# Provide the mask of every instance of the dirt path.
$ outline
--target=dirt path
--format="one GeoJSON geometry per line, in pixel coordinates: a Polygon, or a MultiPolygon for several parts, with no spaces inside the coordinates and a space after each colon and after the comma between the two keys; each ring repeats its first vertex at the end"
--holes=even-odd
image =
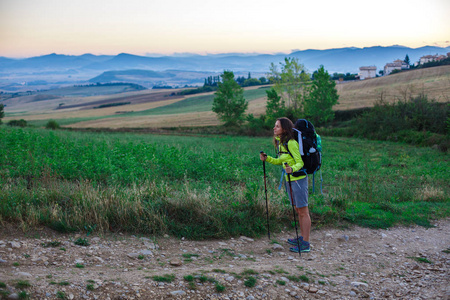
{"type": "Polygon", "coordinates": [[[344,230],[334,229],[313,230],[312,252],[300,256],[289,251],[289,245],[283,241],[292,236],[294,231],[272,234],[272,238],[280,243],[270,243],[266,237],[255,240],[245,237],[219,241],[190,241],[164,237],[144,237],[121,234],[87,237],[90,246],[75,245],[74,240],[87,238],[85,235],[63,235],[43,230],[26,234],[3,228],[0,234],[0,282],[6,283],[6,287],[0,287],[5,299],[18,299],[21,289],[29,294],[31,299],[251,299],[353,299],[357,298],[380,299],[450,299],[449,269],[450,259],[450,219],[436,222],[436,227],[429,229],[421,227],[400,227],[387,230],[372,230],[358,227],[344,230]],[[30,287],[17,288],[18,283],[30,287]]]}

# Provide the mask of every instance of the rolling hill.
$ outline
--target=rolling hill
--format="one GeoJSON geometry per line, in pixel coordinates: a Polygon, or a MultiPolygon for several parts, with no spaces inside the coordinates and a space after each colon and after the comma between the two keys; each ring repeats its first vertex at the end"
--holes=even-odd
{"type": "MultiPolygon", "coordinates": [[[[5,121],[23,118],[37,125],[45,124],[45,120],[55,119],[61,124],[76,128],[92,127],[97,128],[135,128],[176,126],[200,126],[217,125],[219,122],[216,116],[210,109],[213,99],[213,93],[191,96],[187,97],[174,95],[178,90],[145,90],[112,95],[81,97],[67,97],[53,99],[43,98],[38,102],[34,96],[27,96],[11,99],[5,109],[6,115],[5,121]],[[128,103],[124,106],[93,109],[97,106],[112,103],[128,103]],[[64,107],[59,105],[64,101],[64,107]]],[[[374,103],[382,98],[389,102],[407,99],[422,93],[433,99],[442,102],[450,102],[450,65],[430,68],[414,70],[377,78],[360,81],[339,83],[337,89],[340,96],[339,103],[334,109],[341,110],[373,106],[374,103]]],[[[265,89],[258,87],[246,88],[245,96],[249,101],[248,112],[257,116],[265,112],[266,98],[265,89]]]]}

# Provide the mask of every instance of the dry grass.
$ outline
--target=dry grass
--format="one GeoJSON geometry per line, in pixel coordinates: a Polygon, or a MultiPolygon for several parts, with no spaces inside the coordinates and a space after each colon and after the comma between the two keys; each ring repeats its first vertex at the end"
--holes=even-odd
{"type": "Polygon", "coordinates": [[[334,109],[341,110],[373,106],[374,102],[382,98],[389,102],[408,99],[412,96],[417,96],[422,93],[427,95],[429,99],[435,99],[436,101],[445,102],[450,101],[450,66],[441,66],[439,67],[415,70],[362,81],[344,83],[336,85],[340,96],[339,103],[334,109]]]}

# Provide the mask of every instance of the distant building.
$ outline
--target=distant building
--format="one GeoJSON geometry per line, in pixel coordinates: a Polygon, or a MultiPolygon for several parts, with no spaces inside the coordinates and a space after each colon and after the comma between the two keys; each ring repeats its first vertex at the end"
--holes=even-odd
{"type": "Polygon", "coordinates": [[[364,67],[360,67],[359,78],[362,80],[370,78],[375,78],[376,76],[376,70],[377,70],[376,66],[362,66],[364,67]]]}
{"type": "Polygon", "coordinates": [[[422,56],[419,61],[419,64],[424,64],[429,62],[438,61],[445,59],[450,56],[448,52],[446,57],[446,55],[430,55],[422,56]]]}
{"type": "Polygon", "coordinates": [[[390,74],[395,70],[406,70],[410,68],[410,66],[405,62],[399,59],[391,63],[387,63],[384,67],[384,74],[385,76],[390,74]]]}

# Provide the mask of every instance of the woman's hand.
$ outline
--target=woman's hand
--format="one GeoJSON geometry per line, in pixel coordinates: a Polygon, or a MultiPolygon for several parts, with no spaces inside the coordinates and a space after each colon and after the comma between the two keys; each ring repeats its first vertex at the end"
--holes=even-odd
{"type": "Polygon", "coordinates": [[[260,160],[265,161],[266,161],[267,157],[267,153],[266,155],[262,150],[260,153],[260,160]]]}
{"type": "Polygon", "coordinates": [[[291,167],[286,163],[285,164],[285,169],[286,173],[291,174],[293,173],[293,171],[291,167]]]}

